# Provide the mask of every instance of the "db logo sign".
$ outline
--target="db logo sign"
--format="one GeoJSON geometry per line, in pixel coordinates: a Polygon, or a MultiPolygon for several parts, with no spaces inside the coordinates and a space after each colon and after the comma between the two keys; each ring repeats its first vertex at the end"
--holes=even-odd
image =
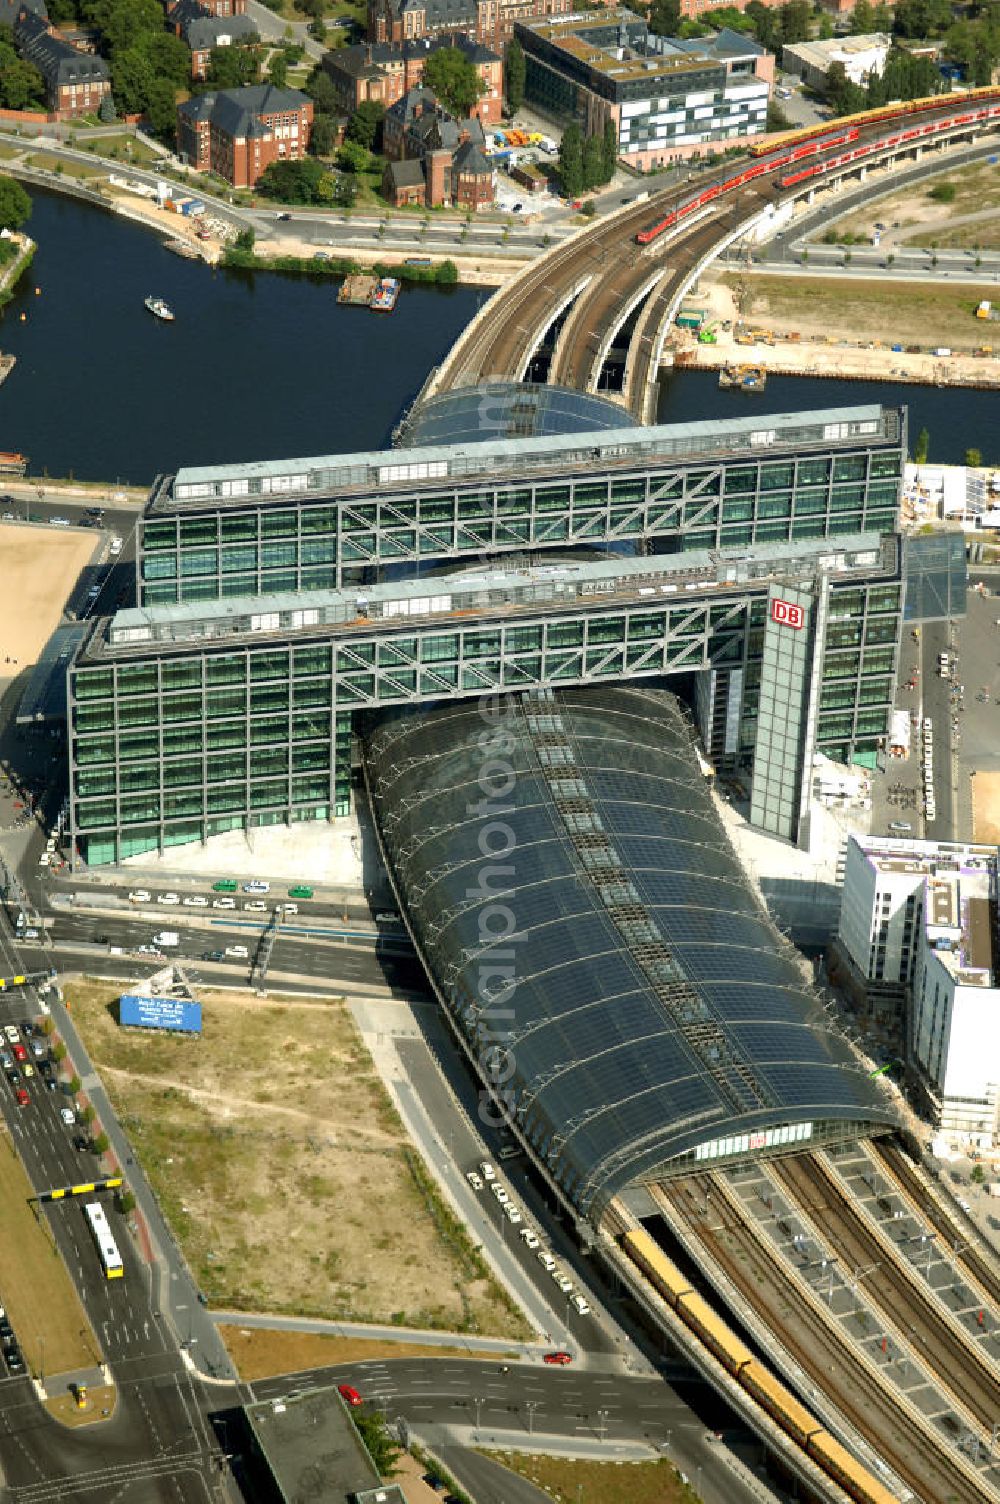
{"type": "Polygon", "coordinates": [[[801,606],[776,598],[771,601],[771,619],[776,623],[788,626],[799,631],[804,625],[804,610],[801,606]]]}

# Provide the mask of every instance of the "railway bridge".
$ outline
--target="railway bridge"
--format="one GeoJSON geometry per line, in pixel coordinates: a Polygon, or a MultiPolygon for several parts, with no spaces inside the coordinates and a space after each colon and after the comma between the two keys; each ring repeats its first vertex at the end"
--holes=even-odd
{"type": "Polygon", "coordinates": [[[659,364],[666,335],[683,297],[704,269],[735,240],[764,233],[768,224],[803,196],[811,201],[815,190],[949,143],[972,138],[1000,124],[1000,89],[984,89],[960,96],[937,97],[869,112],[751,147],[749,158],[622,210],[550,251],[495,294],[466,330],[426,387],[424,395],[501,380],[523,380],[544,346],[551,345],[547,381],[584,390],[595,390],[613,344],[624,335],[628,339],[621,400],[643,423],[654,421],[659,364]]]}

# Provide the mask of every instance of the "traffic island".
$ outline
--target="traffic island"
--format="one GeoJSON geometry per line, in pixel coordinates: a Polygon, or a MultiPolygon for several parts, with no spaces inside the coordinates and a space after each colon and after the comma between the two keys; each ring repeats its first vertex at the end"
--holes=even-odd
{"type": "Polygon", "coordinates": [[[112,1385],[104,1383],[102,1372],[96,1374],[102,1381],[95,1384],[73,1379],[67,1382],[67,1376],[57,1376],[48,1383],[43,1403],[46,1412],[62,1425],[74,1429],[105,1423],[113,1417],[117,1403],[117,1389],[112,1385]]]}

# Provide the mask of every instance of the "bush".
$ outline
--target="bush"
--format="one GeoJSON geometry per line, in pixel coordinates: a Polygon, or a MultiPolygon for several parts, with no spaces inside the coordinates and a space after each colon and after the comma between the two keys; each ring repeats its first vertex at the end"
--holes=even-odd
{"type": "Polygon", "coordinates": [[[957,193],[956,185],[950,182],[945,182],[935,185],[929,190],[927,196],[934,201],[941,203],[950,203],[955,200],[957,193]]]}
{"type": "Polygon", "coordinates": [[[82,1085],[81,1078],[75,1073],[70,1079],[68,1083],[69,1093],[74,1096],[80,1092],[82,1085]]]}
{"type": "Polygon", "coordinates": [[[94,1139],[92,1147],[95,1153],[99,1155],[104,1154],[108,1149],[110,1145],[109,1137],[103,1132],[94,1139]]]}

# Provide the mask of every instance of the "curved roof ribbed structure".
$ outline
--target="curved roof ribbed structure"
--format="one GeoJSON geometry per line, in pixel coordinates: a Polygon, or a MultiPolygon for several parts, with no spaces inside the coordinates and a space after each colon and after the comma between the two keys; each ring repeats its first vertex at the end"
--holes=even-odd
{"type": "Polygon", "coordinates": [[[403,447],[458,444],[532,437],[546,437],[636,426],[636,419],[625,408],[607,398],[565,386],[519,382],[483,380],[478,386],[451,389],[417,403],[399,428],[397,443],[403,447]]]}
{"type": "Polygon", "coordinates": [[[418,715],[402,712],[379,721],[365,745],[366,769],[381,841],[418,947],[443,1002],[487,1081],[502,1090],[520,1129],[568,1200],[592,1221],[624,1186],[745,1153],[896,1127],[892,1105],[830,1024],[821,1001],[803,977],[801,956],[780,936],[738,863],[695,757],[690,729],[673,697],[663,692],[611,686],[448,703],[418,715]]]}

